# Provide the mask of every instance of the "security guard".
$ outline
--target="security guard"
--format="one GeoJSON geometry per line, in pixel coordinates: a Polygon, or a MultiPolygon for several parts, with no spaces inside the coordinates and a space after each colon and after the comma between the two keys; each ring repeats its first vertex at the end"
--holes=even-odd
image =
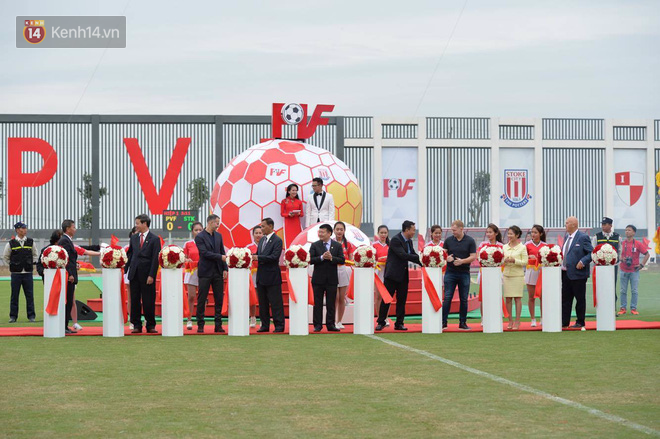
{"type": "Polygon", "coordinates": [[[18,320],[20,286],[22,286],[25,294],[27,307],[27,316],[30,322],[34,322],[36,317],[35,312],[33,290],[33,267],[38,258],[37,252],[32,238],[27,238],[27,225],[19,221],[14,226],[16,236],[9,241],[6,246],[4,252],[4,260],[9,265],[11,274],[11,289],[10,318],[9,323],[14,323],[18,320]]]}
{"type": "MultiPolygon", "coordinates": [[[[618,259],[620,259],[621,253],[621,238],[619,234],[613,231],[613,220],[608,217],[603,217],[601,223],[601,231],[597,233],[592,239],[592,245],[594,248],[598,245],[607,243],[613,246],[617,253],[618,259]]],[[[618,269],[618,265],[615,268],[615,286],[617,281],[618,269]]]]}

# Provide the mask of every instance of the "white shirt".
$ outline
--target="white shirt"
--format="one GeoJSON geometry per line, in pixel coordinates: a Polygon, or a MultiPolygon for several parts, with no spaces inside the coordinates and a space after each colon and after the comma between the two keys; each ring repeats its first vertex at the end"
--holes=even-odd
{"type": "Polygon", "coordinates": [[[566,258],[569,248],[569,242],[571,246],[577,232],[577,229],[576,231],[569,235],[565,242],[562,250],[563,254],[563,261],[562,268],[565,272],[566,270],[566,258]]]}

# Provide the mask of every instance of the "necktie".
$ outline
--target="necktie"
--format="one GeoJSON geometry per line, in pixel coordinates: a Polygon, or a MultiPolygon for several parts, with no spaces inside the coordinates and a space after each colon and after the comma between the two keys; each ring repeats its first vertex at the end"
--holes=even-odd
{"type": "Polygon", "coordinates": [[[325,243],[326,251],[330,251],[330,242],[326,242],[328,243],[325,243]]]}
{"type": "Polygon", "coordinates": [[[140,248],[142,248],[144,241],[144,234],[140,234],[140,248]]]}
{"type": "Polygon", "coordinates": [[[414,252],[412,247],[412,243],[411,240],[407,240],[407,249],[409,254],[412,254],[414,252]]]}

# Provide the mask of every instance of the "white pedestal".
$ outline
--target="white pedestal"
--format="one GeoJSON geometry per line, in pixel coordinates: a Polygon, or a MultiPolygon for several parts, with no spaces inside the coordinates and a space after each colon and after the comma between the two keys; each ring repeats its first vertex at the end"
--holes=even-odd
{"type": "Polygon", "coordinates": [[[596,308],[597,316],[597,331],[615,331],[616,327],[615,308],[615,266],[596,266],[596,284],[597,304],[596,308]]]}
{"type": "Polygon", "coordinates": [[[354,328],[353,333],[367,335],[374,334],[374,268],[355,267],[353,272],[354,280],[354,304],[353,308],[354,314],[354,328]]]}
{"type": "Polygon", "coordinates": [[[161,289],[162,311],[162,336],[183,336],[183,268],[176,269],[161,269],[161,289]]]}
{"type": "Polygon", "coordinates": [[[482,305],[483,313],[482,320],[484,333],[503,333],[502,291],[502,272],[500,267],[481,267],[482,296],[482,305]]]}
{"type": "Polygon", "coordinates": [[[293,301],[289,293],[289,335],[309,335],[308,312],[308,281],[307,268],[289,268],[288,271],[289,282],[290,282],[289,288],[292,288],[295,293],[297,303],[293,301]]]}
{"type": "Polygon", "coordinates": [[[229,336],[249,336],[249,283],[250,269],[230,268],[228,277],[229,283],[228,300],[229,298],[228,311],[229,315],[228,332],[229,336]]]}
{"type": "MultiPolygon", "coordinates": [[[[436,312],[427,293],[426,284],[424,281],[424,277],[422,277],[423,281],[422,300],[422,333],[426,333],[437,334],[442,333],[442,307],[436,312]]],[[[427,267],[426,269],[428,276],[436,290],[441,301],[444,300],[442,287],[443,281],[442,268],[436,267],[427,267]]],[[[442,306],[451,306],[451,303],[447,304],[442,306]]]]}
{"type": "Polygon", "coordinates": [[[67,275],[65,269],[44,269],[44,299],[43,303],[44,311],[44,337],[49,338],[58,338],[65,337],[65,308],[67,281],[67,275]],[[58,311],[56,315],[50,315],[45,312],[48,304],[51,288],[55,275],[59,270],[61,274],[61,285],[60,298],[58,306],[58,311]]]}
{"type": "Polygon", "coordinates": [[[562,332],[562,295],[561,290],[562,286],[561,277],[561,267],[542,267],[542,304],[543,308],[542,321],[542,332],[562,332]]]}
{"type": "Polygon", "coordinates": [[[124,323],[122,307],[121,286],[122,276],[121,269],[102,268],[102,279],[103,291],[102,298],[103,320],[103,337],[124,337],[124,323]]]}

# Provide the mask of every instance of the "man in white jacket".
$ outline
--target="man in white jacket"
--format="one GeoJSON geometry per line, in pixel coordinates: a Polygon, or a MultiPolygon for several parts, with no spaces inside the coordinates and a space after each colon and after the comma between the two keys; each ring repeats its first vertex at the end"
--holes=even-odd
{"type": "Polygon", "coordinates": [[[306,207],[305,221],[306,227],[308,227],[319,222],[331,221],[335,221],[335,208],[333,196],[324,190],[323,186],[324,184],[322,179],[317,177],[313,179],[312,183],[313,193],[310,199],[307,200],[306,207]]]}

